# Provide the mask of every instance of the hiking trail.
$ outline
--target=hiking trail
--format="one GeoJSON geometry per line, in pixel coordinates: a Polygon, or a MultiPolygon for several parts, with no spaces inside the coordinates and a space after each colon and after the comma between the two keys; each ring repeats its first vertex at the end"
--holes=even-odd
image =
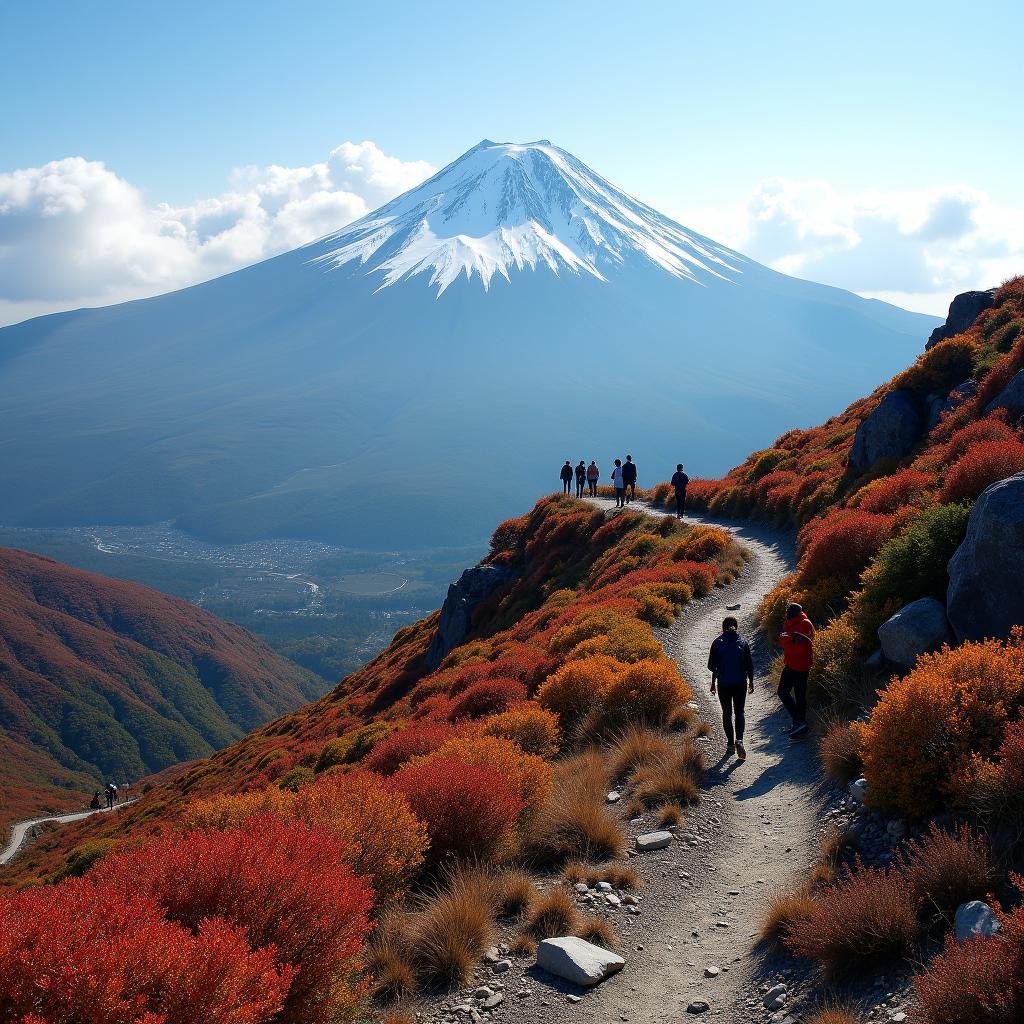
{"type": "MultiPolygon", "coordinates": [[[[59,815],[46,816],[11,824],[11,836],[9,842],[0,855],[0,866],[8,865],[32,837],[32,829],[37,826],[49,823],[62,824],[74,822],[96,814],[109,813],[111,809],[104,807],[97,809],[91,809],[59,815]]],[[[116,804],[112,810],[118,810],[136,801],[132,799],[116,804]]]]}

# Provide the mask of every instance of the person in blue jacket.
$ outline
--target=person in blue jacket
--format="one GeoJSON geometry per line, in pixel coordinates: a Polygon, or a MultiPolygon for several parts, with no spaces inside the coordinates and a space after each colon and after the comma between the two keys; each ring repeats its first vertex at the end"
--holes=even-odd
{"type": "Polygon", "coordinates": [[[736,753],[738,760],[744,760],[746,756],[743,740],[745,726],[745,701],[747,693],[754,693],[754,670],[750,644],[738,634],[738,620],[730,615],[723,620],[721,635],[714,640],[710,649],[708,668],[712,675],[710,691],[714,696],[717,690],[722,710],[723,725],[727,740],[727,753],[736,753]]]}

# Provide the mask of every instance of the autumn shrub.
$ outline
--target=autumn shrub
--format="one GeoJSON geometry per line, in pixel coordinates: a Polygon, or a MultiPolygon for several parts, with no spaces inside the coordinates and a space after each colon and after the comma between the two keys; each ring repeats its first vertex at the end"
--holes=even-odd
{"type": "Polygon", "coordinates": [[[554,653],[566,654],[573,658],[604,654],[622,662],[633,662],[658,656],[663,652],[648,623],[639,620],[623,609],[614,607],[598,607],[585,610],[570,624],[559,631],[551,641],[551,648],[554,653]]]}
{"type": "Polygon", "coordinates": [[[925,493],[936,486],[934,474],[910,468],[876,479],[868,484],[858,492],[854,499],[857,506],[871,513],[891,514],[902,506],[916,504],[925,493]]]}
{"type": "Polygon", "coordinates": [[[806,1024],[860,1024],[860,1018],[853,1010],[841,1005],[834,1005],[818,1008],[806,1019],[806,1024]]]}
{"type": "Polygon", "coordinates": [[[377,743],[396,729],[393,723],[383,722],[374,722],[349,731],[342,736],[328,742],[321,751],[316,764],[316,772],[321,773],[335,766],[351,764],[362,760],[377,743]]]}
{"type": "Polygon", "coordinates": [[[967,642],[958,647],[920,656],[914,670],[901,679],[894,679],[881,694],[868,723],[858,725],[865,775],[870,785],[868,800],[875,806],[913,816],[924,815],[948,802],[960,807],[968,800],[962,784],[971,777],[971,762],[976,758],[991,759],[1003,741],[1007,722],[1019,718],[1024,700],[1024,631],[1017,627],[1009,641],[967,642]]]}
{"type": "Polygon", "coordinates": [[[659,660],[645,660],[636,662],[614,677],[602,692],[597,714],[602,728],[606,730],[620,728],[628,723],[657,727],[666,727],[673,711],[692,698],[692,692],[680,675],[674,662],[662,656],[659,660]]]}
{"type": "Polygon", "coordinates": [[[675,561],[711,562],[723,555],[732,543],[731,533],[721,528],[703,524],[692,527],[672,552],[671,559],[675,561]]]}
{"type": "Polygon", "coordinates": [[[825,773],[829,778],[842,785],[846,785],[860,776],[862,769],[859,734],[850,723],[839,720],[832,723],[821,738],[819,753],[825,773]]]}
{"type": "Polygon", "coordinates": [[[762,913],[759,932],[762,941],[774,944],[781,943],[794,927],[802,921],[811,917],[815,911],[814,899],[807,888],[800,888],[793,891],[778,889],[769,891],[765,907],[762,913]]]}
{"type": "Polygon", "coordinates": [[[625,667],[622,663],[604,654],[568,662],[546,679],[537,692],[536,699],[542,707],[558,716],[563,731],[570,730],[598,705],[605,690],[625,667]]]}
{"type": "Polygon", "coordinates": [[[377,743],[363,763],[366,768],[383,775],[391,775],[412,758],[430,753],[436,750],[448,740],[458,734],[458,730],[446,723],[432,722],[417,722],[408,725],[377,743]]]}
{"type": "Polygon", "coordinates": [[[646,804],[651,805],[674,801],[684,805],[696,803],[700,797],[699,782],[703,767],[703,759],[700,749],[687,737],[666,756],[658,757],[638,766],[631,774],[629,781],[635,796],[646,804]]]}
{"type": "MultiPolygon", "coordinates": [[[[960,943],[951,935],[947,937],[944,951],[931,960],[923,972],[913,979],[925,1024],[1017,1024],[1024,1019],[1024,906],[1019,906],[1010,914],[995,909],[1001,925],[999,935],[971,939],[960,943]]],[[[1024,892],[1024,881],[1018,876],[1011,876],[1018,892],[1024,892]]]]}
{"type": "Polygon", "coordinates": [[[555,886],[538,897],[534,904],[525,926],[527,933],[539,940],[552,937],[574,934],[580,923],[580,913],[573,898],[565,888],[555,886]]]}
{"type": "Polygon", "coordinates": [[[208,799],[192,801],[184,808],[181,823],[184,832],[196,829],[212,829],[225,830],[233,828],[254,817],[272,815],[282,818],[291,818],[296,798],[294,793],[273,786],[243,794],[218,794],[208,799]]]}
{"type": "Polygon", "coordinates": [[[433,758],[451,758],[464,765],[482,767],[498,773],[513,789],[521,799],[524,809],[534,811],[546,800],[551,786],[552,768],[550,764],[537,755],[527,754],[513,742],[499,737],[484,735],[471,735],[450,740],[424,760],[428,762],[433,758]]]}
{"type": "Polygon", "coordinates": [[[1016,439],[1002,441],[978,442],[970,446],[964,454],[947,472],[943,481],[942,498],[943,502],[956,502],[975,499],[989,485],[1024,470],[1024,444],[1016,439]]]}
{"type": "Polygon", "coordinates": [[[819,698],[823,696],[833,701],[838,701],[850,694],[860,676],[861,666],[865,653],[863,642],[848,615],[841,615],[816,633],[814,641],[814,658],[808,678],[809,687],[819,698]]]}
{"type": "Polygon", "coordinates": [[[475,719],[503,711],[516,702],[523,701],[527,696],[526,686],[518,680],[506,679],[485,679],[474,684],[466,690],[453,702],[448,714],[449,720],[475,719]]]}
{"type": "Polygon", "coordinates": [[[407,798],[415,814],[426,826],[430,844],[429,860],[438,864],[447,858],[464,859],[487,859],[495,855],[513,836],[518,817],[525,805],[519,789],[493,768],[465,764],[456,757],[435,755],[411,761],[390,778],[392,786],[407,798]]]}
{"type": "Polygon", "coordinates": [[[304,765],[296,765],[278,777],[276,784],[281,790],[295,792],[300,788],[312,782],[315,778],[315,773],[312,767],[304,765]]]}
{"type": "Polygon", "coordinates": [[[367,931],[373,892],[368,883],[356,877],[345,860],[348,842],[328,830],[264,816],[225,831],[201,831],[163,837],[129,853],[108,857],[89,874],[96,888],[95,900],[103,900],[108,892],[123,891],[156,903],[168,919],[198,935],[208,918],[222,918],[232,926],[243,929],[253,949],[272,947],[279,967],[294,972],[281,1015],[281,1021],[327,1024],[355,1005],[362,991],[355,976],[367,931]]]}
{"type": "Polygon", "coordinates": [[[932,446],[919,457],[915,465],[927,471],[938,472],[956,463],[972,446],[992,443],[996,444],[1018,440],[1016,432],[1000,416],[990,416],[972,420],[953,432],[944,442],[932,446]]]}
{"type": "Polygon", "coordinates": [[[607,749],[607,759],[611,779],[621,779],[640,765],[648,763],[655,759],[670,756],[674,749],[672,738],[664,732],[638,723],[629,723],[610,737],[610,743],[607,749]]]}
{"type": "Polygon", "coordinates": [[[73,848],[60,868],[51,875],[49,881],[54,884],[68,877],[80,877],[101,860],[111,851],[116,841],[111,838],[97,838],[83,843],[73,848]]]}
{"type": "Polygon", "coordinates": [[[555,714],[532,701],[525,701],[511,706],[506,710],[487,719],[483,726],[485,734],[506,739],[518,745],[524,752],[542,757],[551,757],[558,751],[561,741],[558,718],[555,714]]]}
{"type": "Polygon", "coordinates": [[[818,962],[830,973],[835,974],[907,954],[911,949],[917,933],[917,920],[913,886],[901,871],[866,867],[858,861],[856,869],[842,874],[836,884],[820,891],[814,896],[809,915],[796,919],[784,928],[784,942],[792,952],[818,962]]]}
{"type": "Polygon", "coordinates": [[[938,914],[948,924],[959,905],[970,900],[984,899],[991,889],[995,876],[987,845],[983,838],[962,825],[954,831],[942,831],[933,821],[924,837],[909,841],[902,857],[902,865],[912,884],[916,900],[926,915],[938,914]]]}
{"type": "Polygon", "coordinates": [[[238,1024],[264,1024],[278,1018],[295,969],[277,966],[273,947],[250,949],[245,929],[216,916],[205,917],[193,930],[167,919],[154,899],[132,886],[99,890],[87,877],[16,893],[0,895],[0,1019],[9,1022],[87,1024],[191,1024],[198,1020],[238,1024]]]}
{"type": "Polygon", "coordinates": [[[806,541],[798,567],[801,577],[806,580],[835,576],[846,577],[858,575],[889,538],[891,530],[890,517],[857,509],[841,509],[829,513],[806,533],[801,532],[801,542],[806,541]]]}
{"type": "Polygon", "coordinates": [[[387,785],[380,777],[365,771],[353,771],[343,775],[328,776],[299,791],[292,814],[310,826],[322,826],[347,839],[350,847],[344,857],[357,874],[371,879],[380,902],[387,902],[406,889],[414,873],[424,861],[428,840],[426,827],[415,815],[406,797],[387,785]]]}

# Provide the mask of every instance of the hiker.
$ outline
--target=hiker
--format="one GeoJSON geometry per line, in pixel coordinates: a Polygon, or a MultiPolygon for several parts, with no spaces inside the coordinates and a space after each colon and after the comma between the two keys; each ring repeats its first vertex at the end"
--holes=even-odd
{"type": "Polygon", "coordinates": [[[675,492],[676,508],[676,515],[680,520],[684,517],[686,490],[689,480],[688,475],[683,472],[683,464],[677,464],[676,470],[671,479],[671,484],[675,492]]]}
{"type": "Polygon", "coordinates": [[[583,496],[586,483],[586,468],[584,459],[580,461],[575,469],[576,495],[577,498],[582,498],[583,496]]]}
{"type": "Polygon", "coordinates": [[[587,468],[587,480],[589,488],[589,495],[596,498],[598,491],[598,481],[600,477],[599,467],[597,467],[595,461],[592,460],[590,464],[587,468]]]}
{"type": "Polygon", "coordinates": [[[100,791],[95,791],[89,806],[93,810],[99,810],[101,807],[100,791]]]}
{"type": "Polygon", "coordinates": [[[625,464],[622,467],[622,474],[624,486],[628,491],[628,496],[626,500],[631,501],[635,499],[635,489],[637,477],[637,470],[631,455],[627,455],[625,464]]]}
{"type": "Polygon", "coordinates": [[[778,695],[791,716],[793,724],[789,732],[790,738],[796,738],[807,732],[806,715],[806,693],[808,676],[813,660],[813,643],[815,632],[813,625],[800,604],[794,602],[787,605],[784,624],[784,631],[780,634],[778,642],[784,653],[784,665],[778,688],[778,695]]]}
{"type": "Polygon", "coordinates": [[[117,792],[117,788],[111,781],[106,788],[106,804],[108,810],[112,810],[116,799],[117,792]]]}
{"type": "Polygon", "coordinates": [[[573,471],[570,460],[566,460],[560,472],[560,478],[562,482],[563,493],[570,494],[570,486],[573,479],[573,471]]]}
{"type": "Polygon", "coordinates": [[[727,754],[735,752],[738,759],[742,761],[747,757],[743,741],[745,725],[744,713],[746,694],[754,692],[754,671],[751,650],[748,642],[738,635],[738,621],[734,616],[728,616],[723,621],[721,635],[714,640],[709,653],[708,668],[712,675],[710,691],[713,696],[717,691],[722,710],[723,725],[727,740],[727,754]]]}
{"type": "Polygon", "coordinates": [[[614,468],[611,475],[613,485],[615,492],[616,508],[624,508],[626,503],[625,494],[625,486],[623,478],[623,471],[621,459],[614,459],[614,468]]]}

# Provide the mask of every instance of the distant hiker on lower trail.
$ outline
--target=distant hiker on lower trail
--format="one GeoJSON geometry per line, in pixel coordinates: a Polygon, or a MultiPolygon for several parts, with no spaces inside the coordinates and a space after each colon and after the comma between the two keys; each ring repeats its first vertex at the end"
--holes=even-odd
{"type": "Polygon", "coordinates": [[[677,464],[676,470],[671,479],[671,484],[675,492],[676,510],[676,518],[683,519],[685,508],[686,490],[689,480],[688,475],[683,472],[683,464],[677,464]]]}
{"type": "Polygon", "coordinates": [[[627,455],[625,464],[622,467],[623,482],[628,492],[627,502],[635,499],[635,492],[637,477],[637,469],[631,455],[627,455]]]}
{"type": "Polygon", "coordinates": [[[778,689],[778,695],[790,714],[794,724],[788,733],[791,738],[799,737],[807,731],[806,716],[807,706],[806,695],[808,675],[813,661],[813,644],[815,633],[813,625],[799,603],[790,603],[785,612],[784,631],[780,634],[778,642],[783,651],[784,665],[778,689]]]}
{"type": "Polygon", "coordinates": [[[592,460],[590,464],[587,468],[586,476],[589,489],[590,496],[597,497],[598,481],[600,477],[599,467],[597,467],[596,462],[592,460]]]}
{"type": "Polygon", "coordinates": [[[117,794],[117,786],[111,782],[106,786],[106,803],[108,809],[112,809],[116,800],[117,794]]]}
{"type": "Polygon", "coordinates": [[[754,670],[751,650],[748,642],[739,636],[737,618],[730,616],[723,619],[721,635],[714,640],[709,653],[708,668],[712,675],[710,690],[711,694],[718,693],[723,715],[723,725],[727,740],[727,753],[735,752],[739,761],[747,758],[743,740],[745,728],[745,695],[754,691],[754,670]]]}
{"type": "Polygon", "coordinates": [[[566,460],[560,472],[560,478],[562,482],[563,493],[567,494],[571,494],[571,485],[574,475],[570,460],[566,460]]]}
{"type": "Polygon", "coordinates": [[[582,498],[584,494],[584,490],[586,485],[586,470],[585,461],[581,459],[575,469],[576,495],[577,498],[582,498]]]}
{"type": "Polygon", "coordinates": [[[611,475],[613,487],[615,491],[616,508],[624,508],[626,503],[625,494],[625,486],[623,478],[623,471],[621,459],[614,459],[614,468],[611,475]]]}
{"type": "Polygon", "coordinates": [[[93,796],[90,802],[90,809],[97,810],[101,809],[100,791],[95,791],[93,796]]]}

